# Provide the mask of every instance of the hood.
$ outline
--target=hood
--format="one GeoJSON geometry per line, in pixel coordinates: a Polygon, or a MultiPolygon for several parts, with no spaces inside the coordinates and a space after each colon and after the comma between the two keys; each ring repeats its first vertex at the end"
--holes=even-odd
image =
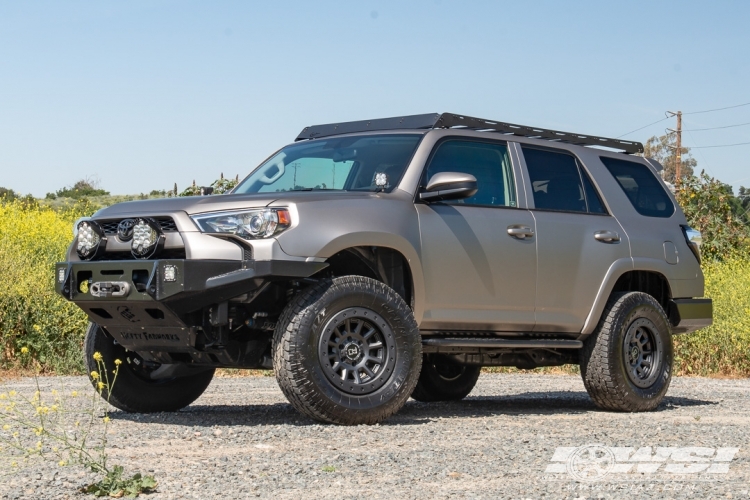
{"type": "Polygon", "coordinates": [[[277,193],[258,193],[254,194],[220,195],[179,197],[132,201],[119,203],[102,209],[93,215],[97,218],[147,214],[154,215],[178,211],[182,211],[191,214],[215,211],[240,209],[254,207],[264,207],[271,203],[278,198],[277,193]]]}
{"type": "Polygon", "coordinates": [[[165,214],[170,212],[181,211],[191,214],[227,210],[239,210],[249,208],[263,207],[273,204],[277,206],[288,203],[301,204],[312,202],[338,201],[351,199],[396,197],[400,191],[396,190],[390,194],[365,191],[361,192],[333,191],[312,191],[216,195],[181,197],[134,201],[119,203],[100,210],[94,214],[95,218],[111,218],[139,215],[154,215],[165,214]]]}

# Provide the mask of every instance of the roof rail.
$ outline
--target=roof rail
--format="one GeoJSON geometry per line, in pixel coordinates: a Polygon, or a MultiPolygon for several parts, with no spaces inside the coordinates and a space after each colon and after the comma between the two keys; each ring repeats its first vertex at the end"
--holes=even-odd
{"type": "Polygon", "coordinates": [[[600,146],[619,150],[629,154],[640,153],[644,151],[642,143],[638,142],[573,133],[514,124],[448,113],[436,114],[427,114],[338,123],[310,126],[304,128],[294,141],[318,138],[350,133],[373,131],[408,129],[424,129],[451,128],[493,132],[547,140],[583,146],[600,146]]]}

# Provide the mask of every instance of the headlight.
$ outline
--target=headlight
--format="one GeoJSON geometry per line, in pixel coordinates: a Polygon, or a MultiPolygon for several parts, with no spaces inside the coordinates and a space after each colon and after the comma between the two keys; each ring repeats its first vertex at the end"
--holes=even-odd
{"type": "Polygon", "coordinates": [[[289,211],[284,208],[267,208],[261,209],[196,215],[191,217],[198,225],[203,232],[212,233],[231,233],[246,239],[253,239],[266,238],[277,234],[291,226],[291,219],[289,211]]]}
{"type": "Polygon", "coordinates": [[[158,222],[152,219],[144,218],[138,218],[133,227],[133,234],[131,244],[131,252],[135,258],[142,259],[150,258],[160,251],[164,244],[165,237],[158,222]]]}
{"type": "Polygon", "coordinates": [[[89,260],[102,253],[105,249],[107,240],[102,229],[96,222],[89,220],[83,220],[78,223],[76,227],[77,231],[76,240],[76,248],[78,256],[84,260],[89,260]]]}

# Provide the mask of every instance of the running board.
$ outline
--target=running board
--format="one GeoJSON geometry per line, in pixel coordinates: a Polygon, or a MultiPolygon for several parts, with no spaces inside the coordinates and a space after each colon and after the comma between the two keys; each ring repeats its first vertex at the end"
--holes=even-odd
{"type": "Polygon", "coordinates": [[[466,348],[505,349],[516,348],[529,349],[579,349],[583,347],[583,342],[578,340],[554,339],[506,339],[484,338],[424,338],[422,342],[423,346],[435,348],[466,348]]]}

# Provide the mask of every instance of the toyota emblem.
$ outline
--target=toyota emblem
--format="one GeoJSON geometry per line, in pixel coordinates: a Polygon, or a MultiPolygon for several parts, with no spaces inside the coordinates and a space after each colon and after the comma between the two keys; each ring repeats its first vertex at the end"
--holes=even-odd
{"type": "Polygon", "coordinates": [[[135,223],[135,219],[124,219],[118,224],[117,229],[118,238],[122,241],[128,241],[132,238],[133,234],[133,230],[135,223]]]}

